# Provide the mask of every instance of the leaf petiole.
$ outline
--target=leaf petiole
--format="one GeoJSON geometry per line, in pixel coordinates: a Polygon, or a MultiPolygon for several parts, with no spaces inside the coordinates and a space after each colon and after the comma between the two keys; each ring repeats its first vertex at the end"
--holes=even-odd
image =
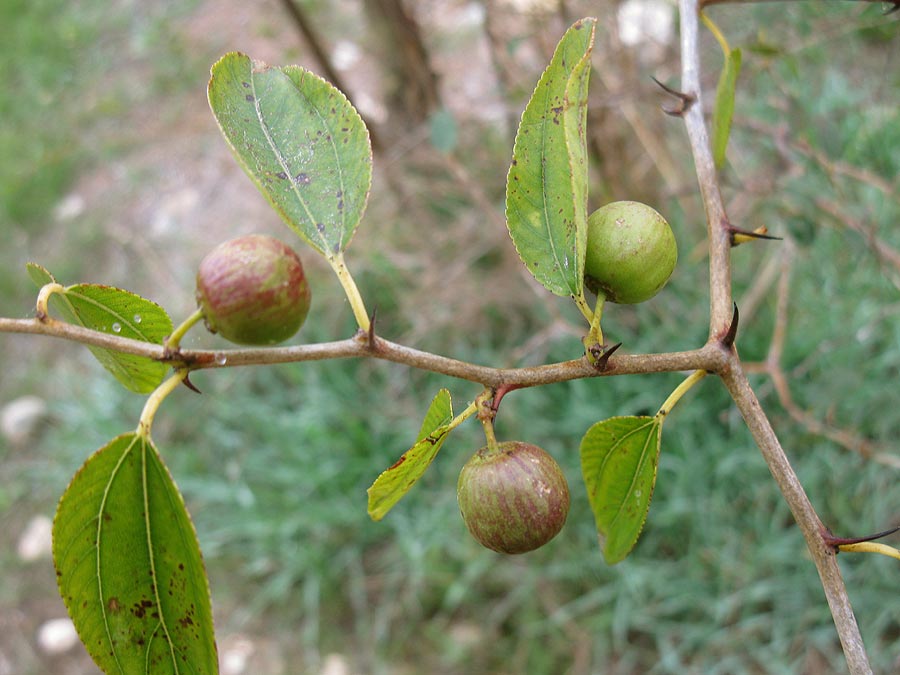
{"type": "Polygon", "coordinates": [[[156,413],[163,400],[183,382],[190,371],[186,368],[179,368],[175,373],[156,388],[148,398],[141,413],[138,426],[135,432],[138,437],[149,438],[153,421],[156,413]]]}
{"type": "Polygon", "coordinates": [[[662,420],[667,416],[682,397],[686,393],[698,382],[707,375],[707,371],[701,369],[695,371],[682,382],[668,397],[657,412],[656,417],[662,420]]]}
{"type": "Polygon", "coordinates": [[[860,552],[877,553],[900,560],[900,550],[885,544],[874,542],[857,542],[859,543],[843,544],[838,546],[839,551],[844,552],[860,552]]]}
{"type": "Polygon", "coordinates": [[[337,276],[345,292],[358,325],[361,330],[368,332],[370,328],[370,320],[360,293],[358,288],[344,261],[342,251],[332,256],[326,257],[337,276]]]}
{"type": "Polygon", "coordinates": [[[41,287],[36,303],[36,316],[43,321],[49,318],[49,298],[55,293],[60,293],[64,294],[66,290],[64,286],[56,282],[50,282],[41,287]]]}

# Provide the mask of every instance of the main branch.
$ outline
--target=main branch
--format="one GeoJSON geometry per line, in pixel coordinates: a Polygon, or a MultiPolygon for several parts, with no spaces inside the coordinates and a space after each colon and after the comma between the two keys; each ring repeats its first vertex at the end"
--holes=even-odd
{"type": "MultiPolygon", "coordinates": [[[[803,535],[819,574],[850,671],[854,675],[866,675],[872,672],[859,630],[835,556],[835,551],[828,547],[823,536],[826,531],[792,467],[769,421],[747,379],[735,350],[729,350],[728,365],[718,372],[741,413],[764,457],[803,535]]],[[[694,102],[683,114],[707,219],[710,260],[710,341],[716,341],[727,329],[732,306],[730,244],[727,228],[728,224],[704,119],[701,96],[699,46],[699,0],[680,0],[682,68],[682,91],[694,102]]]]}
{"type": "Polygon", "coordinates": [[[0,332],[45,335],[149,358],[193,370],[239,366],[262,365],[343,358],[375,358],[478,383],[488,387],[510,386],[524,388],[598,376],[702,370],[719,371],[725,363],[726,353],[713,344],[692,351],[635,355],[617,355],[611,358],[603,370],[599,370],[586,358],[523,368],[498,368],[467,362],[412,348],[360,331],[353,337],[344,340],[295,346],[217,350],[180,350],[169,352],[164,346],[104,333],[49,318],[44,320],[0,318],[0,332]]]}

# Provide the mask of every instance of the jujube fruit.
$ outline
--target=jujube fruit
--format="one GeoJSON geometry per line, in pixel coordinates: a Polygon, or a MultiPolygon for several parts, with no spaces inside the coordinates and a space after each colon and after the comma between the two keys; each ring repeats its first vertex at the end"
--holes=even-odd
{"type": "Polygon", "coordinates": [[[585,285],[594,293],[603,293],[608,300],[622,304],[640,303],[653,297],[668,282],[677,261],[677,246],[674,235],[666,220],[651,207],[635,201],[618,201],[603,206],[589,216],[585,268],[585,285]]]}
{"type": "Polygon", "coordinates": [[[277,239],[266,235],[248,235],[224,242],[212,250],[200,263],[196,281],[196,298],[208,329],[232,342],[249,345],[271,345],[285,341],[296,333],[305,321],[310,307],[311,293],[300,259],[290,247],[277,239]]]}
{"type": "Polygon", "coordinates": [[[470,534],[484,546],[500,553],[515,554],[528,552],[546,544],[561,530],[567,518],[570,502],[569,488],[563,472],[555,460],[545,451],[537,446],[519,441],[500,442],[494,451],[487,447],[480,448],[465,464],[459,476],[457,497],[461,513],[470,534]]]}

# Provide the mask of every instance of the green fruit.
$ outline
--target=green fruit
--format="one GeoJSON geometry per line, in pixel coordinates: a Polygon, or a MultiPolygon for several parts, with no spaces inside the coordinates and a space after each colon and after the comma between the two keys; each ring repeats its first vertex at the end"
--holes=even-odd
{"type": "Polygon", "coordinates": [[[585,265],[585,284],[591,291],[604,294],[609,301],[622,304],[640,303],[651,298],[666,284],[674,269],[677,259],[677,245],[671,229],[665,219],[652,208],[639,202],[621,201],[605,205],[591,214],[588,220],[588,232],[585,265]]]}
{"type": "Polygon", "coordinates": [[[232,342],[249,345],[270,345],[282,342],[293,336],[305,321],[311,303],[311,294],[301,261],[295,252],[283,242],[267,235],[248,235],[222,243],[210,252],[200,263],[196,283],[196,297],[208,329],[232,342]]]}
{"type": "Polygon", "coordinates": [[[495,451],[486,446],[478,450],[463,467],[458,480],[458,502],[462,516],[468,529],[475,539],[488,548],[501,553],[516,554],[528,552],[546,544],[561,530],[567,518],[570,502],[570,494],[564,474],[555,460],[540,447],[519,441],[507,441],[499,444],[495,451]]]}

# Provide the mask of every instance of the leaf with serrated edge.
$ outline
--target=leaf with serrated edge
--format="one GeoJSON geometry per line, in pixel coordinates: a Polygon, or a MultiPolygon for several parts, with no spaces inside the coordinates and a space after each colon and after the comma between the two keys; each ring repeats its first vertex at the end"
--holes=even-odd
{"type": "Polygon", "coordinates": [[[216,675],[218,668],[208,583],[196,535],[182,497],[150,439],[132,432],[118,437],[92,455],[78,471],[60,501],[53,524],[53,554],[59,589],[80,637],[96,664],[108,675],[216,675]]]}
{"type": "Polygon", "coordinates": [[[742,56],[740,49],[731,49],[725,57],[724,67],[717,86],[713,116],[713,145],[714,163],[718,169],[724,164],[731,128],[734,108],[737,79],[741,68],[742,56]]]}
{"type": "MultiPolygon", "coordinates": [[[[165,310],[156,303],[129,291],[109,286],[92,284],[75,284],[51,296],[50,305],[66,322],[119,336],[156,344],[163,344],[166,337],[173,332],[173,324],[165,310]]],[[[163,380],[168,370],[167,364],[149,358],[89,345],[90,350],[97,360],[124,386],[131,391],[144,394],[152,392],[163,380]]],[[[52,274],[38,264],[28,262],[27,269],[30,277],[39,287],[56,281],[52,274]]]]}
{"type": "Polygon", "coordinates": [[[364,213],[372,176],[372,156],[368,132],[362,119],[344,95],[325,80],[297,66],[272,67],[233,51],[224,56],[212,67],[208,90],[209,103],[221,130],[239,163],[273,207],[297,234],[326,258],[333,259],[347,247],[364,213]]]}
{"type": "Polygon", "coordinates": [[[594,515],[605,560],[612,565],[624,559],[635,545],[646,520],[655,483],[660,447],[662,419],[658,417],[635,417],[615,417],[597,423],[590,427],[584,436],[580,447],[582,471],[590,504],[594,515]]]}
{"type": "Polygon", "coordinates": [[[371,518],[376,521],[381,520],[388,512],[412,487],[422,476],[432,462],[450,431],[449,424],[453,417],[450,395],[448,389],[441,389],[434,398],[426,414],[415,444],[401,456],[399,460],[380,475],[368,490],[368,512],[371,518]]]}
{"type": "Polygon", "coordinates": [[[587,191],[586,124],[588,83],[596,20],[588,18],[575,23],[564,35],[523,113],[515,141],[512,163],[507,177],[506,214],[509,233],[522,261],[538,281],[556,295],[579,297],[582,291],[587,232],[587,191]]]}

